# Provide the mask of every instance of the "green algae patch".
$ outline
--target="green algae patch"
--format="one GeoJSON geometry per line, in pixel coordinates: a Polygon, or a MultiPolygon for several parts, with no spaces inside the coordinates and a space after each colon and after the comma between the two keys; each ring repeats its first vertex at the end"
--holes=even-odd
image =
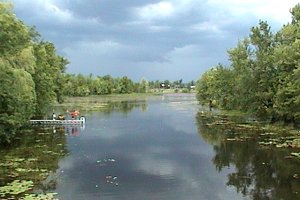
{"type": "MultiPolygon", "coordinates": [[[[244,142],[248,140],[252,140],[256,142],[261,148],[274,148],[287,149],[291,151],[295,151],[296,149],[300,149],[300,130],[296,128],[289,126],[285,126],[276,124],[272,124],[258,121],[252,117],[242,114],[237,113],[235,114],[204,112],[199,112],[196,117],[200,131],[206,141],[218,141],[218,143],[226,141],[235,142],[244,142]]],[[[290,157],[294,158],[298,158],[299,156],[295,154],[290,157]]]]}
{"type": "Polygon", "coordinates": [[[25,197],[19,199],[24,200],[58,200],[58,199],[54,197],[58,194],[56,193],[48,193],[46,194],[33,194],[25,195],[25,197]]]}
{"type": "Polygon", "coordinates": [[[33,186],[33,182],[31,181],[21,180],[23,181],[18,180],[14,180],[14,181],[2,187],[0,187],[0,196],[2,197],[6,197],[8,195],[18,195],[27,191],[31,190],[33,186]]]}
{"type": "Polygon", "coordinates": [[[57,193],[37,194],[22,194],[25,193],[30,192],[33,188],[34,186],[33,181],[22,180],[14,180],[14,181],[2,187],[0,187],[0,197],[3,198],[13,199],[17,198],[21,200],[56,200],[55,195],[57,195],[57,193]],[[23,197],[20,196],[22,195],[23,197]]]}
{"type": "Polygon", "coordinates": [[[299,159],[300,159],[300,153],[298,153],[292,152],[291,155],[299,159]]]}
{"type": "Polygon", "coordinates": [[[31,132],[27,132],[24,135],[20,135],[21,138],[16,146],[9,148],[4,148],[0,149],[0,199],[38,200],[51,200],[55,199],[55,193],[51,193],[54,189],[51,184],[44,181],[49,177],[49,175],[56,172],[59,166],[58,165],[59,160],[67,154],[66,145],[66,138],[65,134],[53,134],[53,130],[52,127],[34,127],[31,132]]]}

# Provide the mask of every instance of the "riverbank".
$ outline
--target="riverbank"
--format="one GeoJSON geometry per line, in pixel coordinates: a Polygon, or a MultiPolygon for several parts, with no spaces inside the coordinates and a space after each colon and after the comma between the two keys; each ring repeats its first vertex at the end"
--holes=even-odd
{"type": "Polygon", "coordinates": [[[74,110],[78,109],[87,111],[98,110],[102,110],[107,108],[111,103],[122,102],[126,101],[127,102],[136,102],[145,101],[150,99],[161,98],[164,96],[173,96],[190,95],[194,95],[196,94],[192,92],[190,93],[181,93],[177,92],[177,93],[172,89],[166,89],[162,90],[150,93],[142,93],[120,94],[100,95],[96,95],[84,97],[66,97],[65,101],[62,103],[57,103],[53,105],[54,109],[58,108],[71,110],[74,109],[74,110]]]}

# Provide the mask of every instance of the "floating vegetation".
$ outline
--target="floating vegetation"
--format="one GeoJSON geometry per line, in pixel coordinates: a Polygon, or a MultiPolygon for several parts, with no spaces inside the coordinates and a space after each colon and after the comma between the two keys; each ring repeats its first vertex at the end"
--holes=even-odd
{"type": "Polygon", "coordinates": [[[295,157],[300,159],[300,153],[298,153],[292,152],[291,155],[295,157]]]}
{"type": "Polygon", "coordinates": [[[116,186],[119,186],[118,179],[118,177],[117,176],[113,176],[109,175],[105,177],[106,181],[106,183],[116,186]]]}
{"type": "Polygon", "coordinates": [[[232,141],[245,142],[249,139],[251,139],[251,137],[236,137],[232,138],[226,138],[227,141],[232,141]]]}
{"type": "Polygon", "coordinates": [[[209,113],[199,112],[196,117],[196,121],[199,133],[206,142],[212,145],[215,155],[212,160],[218,171],[226,170],[229,168],[233,170],[227,175],[228,179],[227,186],[232,186],[236,187],[237,191],[250,198],[259,199],[300,199],[300,173],[299,169],[300,161],[300,131],[290,126],[283,126],[259,122],[254,120],[246,120],[250,118],[242,116],[226,116],[211,112],[209,113]]]}
{"type": "MultiPolygon", "coordinates": [[[[263,141],[260,141],[259,144],[262,145],[270,145],[274,146],[278,148],[300,148],[300,138],[297,137],[300,137],[296,135],[294,136],[290,136],[282,137],[284,136],[279,137],[278,135],[274,134],[273,137],[269,138],[263,138],[263,141]]],[[[266,136],[265,134],[264,136],[266,136]]]]}
{"type": "Polygon", "coordinates": [[[22,200],[58,200],[58,199],[54,197],[58,194],[56,193],[48,193],[46,194],[29,194],[25,195],[25,197],[19,199],[22,200]]]}
{"type": "Polygon", "coordinates": [[[41,128],[37,127],[37,129],[20,136],[20,142],[16,148],[4,149],[0,149],[0,178],[1,182],[0,193],[0,199],[9,199],[32,200],[51,200],[55,199],[55,193],[48,193],[54,190],[52,183],[45,182],[49,175],[57,170],[58,166],[58,161],[67,154],[65,145],[66,143],[66,136],[63,134],[52,134],[52,129],[41,128]],[[44,194],[36,194],[36,192],[42,190],[44,194]]]}
{"type": "Polygon", "coordinates": [[[21,180],[23,181],[18,180],[14,180],[13,182],[8,184],[8,185],[1,187],[0,188],[0,196],[2,197],[6,197],[8,195],[17,195],[25,192],[32,189],[33,185],[33,182],[31,181],[21,180]]]}
{"type": "Polygon", "coordinates": [[[82,110],[89,111],[96,111],[105,109],[110,106],[109,105],[108,103],[98,102],[89,102],[91,101],[83,102],[80,101],[76,102],[66,102],[62,104],[56,105],[54,106],[56,107],[60,107],[64,109],[75,108],[82,110]]]}
{"type": "Polygon", "coordinates": [[[282,156],[284,157],[288,155],[292,158],[298,158],[298,154],[294,154],[290,155],[290,151],[293,149],[300,149],[300,133],[299,129],[294,129],[293,127],[287,126],[274,125],[257,121],[246,116],[242,114],[230,115],[225,114],[221,113],[203,112],[199,112],[197,115],[197,119],[199,127],[199,131],[202,135],[205,140],[211,143],[218,144],[225,141],[228,142],[232,142],[241,143],[246,142],[250,139],[253,139],[259,147],[264,148],[280,148],[286,152],[286,154],[282,156]]]}

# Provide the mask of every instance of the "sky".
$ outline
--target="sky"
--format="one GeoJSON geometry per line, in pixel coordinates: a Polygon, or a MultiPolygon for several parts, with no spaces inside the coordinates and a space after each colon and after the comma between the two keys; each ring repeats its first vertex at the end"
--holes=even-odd
{"type": "Polygon", "coordinates": [[[67,73],[76,74],[80,73],[86,75],[103,76],[109,74],[114,77],[127,76],[136,81],[143,79],[150,80],[169,80],[173,81],[182,79],[184,83],[198,79],[203,73],[219,63],[229,65],[227,50],[235,47],[239,41],[250,35],[250,27],[257,26],[260,20],[267,21],[273,31],[277,31],[285,24],[291,21],[290,9],[300,2],[296,0],[169,0],[10,0],[14,5],[14,11],[19,19],[29,26],[36,26],[37,30],[45,41],[49,41],[55,44],[58,54],[68,59],[70,63],[67,67],[67,73]]]}

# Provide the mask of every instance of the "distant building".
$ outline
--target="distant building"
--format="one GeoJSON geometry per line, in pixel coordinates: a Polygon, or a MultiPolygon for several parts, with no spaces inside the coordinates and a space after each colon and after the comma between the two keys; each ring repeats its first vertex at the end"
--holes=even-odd
{"type": "Polygon", "coordinates": [[[170,84],[160,83],[160,88],[170,89],[168,88],[170,88],[170,84]]]}

